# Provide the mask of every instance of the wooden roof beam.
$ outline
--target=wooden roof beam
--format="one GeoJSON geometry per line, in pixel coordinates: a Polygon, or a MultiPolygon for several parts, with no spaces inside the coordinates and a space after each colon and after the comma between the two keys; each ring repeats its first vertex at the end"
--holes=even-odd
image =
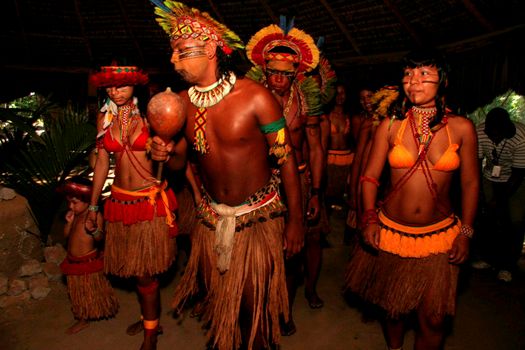
{"type": "Polygon", "coordinates": [[[126,30],[132,39],[134,45],[138,53],[140,61],[140,65],[144,67],[145,61],[143,51],[131,26],[125,8],[122,3],[122,0],[118,0],[118,4],[123,17],[126,29],[126,30]]]}
{"type": "Polygon", "coordinates": [[[406,19],[401,13],[396,5],[390,0],[383,0],[383,2],[390,10],[393,13],[404,28],[418,45],[421,46],[423,42],[421,38],[418,34],[406,19]]]}
{"type": "Polygon", "coordinates": [[[320,1],[334,21],[339,28],[343,33],[346,38],[350,43],[357,54],[362,55],[362,53],[359,47],[356,42],[353,38],[345,24],[343,23],[339,17],[335,12],[332,7],[328,4],[326,0],[320,0],[320,1]]]}
{"type": "Polygon", "coordinates": [[[482,26],[483,27],[489,32],[490,32],[494,31],[495,27],[494,25],[481,14],[474,3],[470,0],[462,0],[463,3],[465,7],[482,26]]]}
{"type": "Polygon", "coordinates": [[[80,11],[80,7],[79,0],[75,0],[74,3],[75,10],[77,18],[83,39],[90,62],[93,62],[93,55],[91,45],[89,40],[86,34],[86,32],[83,18],[80,11]]]}
{"type": "Polygon", "coordinates": [[[268,16],[271,18],[272,23],[279,23],[279,19],[266,0],[259,0],[268,16]]]}
{"type": "MultiPolygon", "coordinates": [[[[516,31],[525,30],[525,24],[521,24],[516,26],[493,32],[479,36],[439,46],[437,48],[446,53],[459,52],[467,51],[473,48],[481,47],[490,44],[489,42],[495,38],[516,31]]],[[[335,58],[330,61],[334,67],[342,67],[348,65],[371,64],[394,62],[399,62],[409,51],[401,51],[397,52],[392,52],[384,54],[371,55],[367,56],[359,56],[339,58],[335,58]]]]}

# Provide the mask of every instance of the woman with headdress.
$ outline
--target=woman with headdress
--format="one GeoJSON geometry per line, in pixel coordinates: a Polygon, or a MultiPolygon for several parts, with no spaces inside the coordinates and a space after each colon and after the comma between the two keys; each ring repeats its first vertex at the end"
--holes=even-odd
{"type": "Polygon", "coordinates": [[[156,341],[160,311],[160,295],[157,275],[167,270],[174,259],[175,249],[174,235],[176,231],[172,212],[176,207],[176,201],[172,191],[165,191],[166,183],[159,184],[153,175],[153,163],[148,153],[150,134],[146,121],[139,109],[138,100],[134,95],[136,86],[145,85],[149,79],[141,70],[134,66],[122,66],[114,65],[101,67],[101,71],[91,76],[91,82],[94,86],[104,89],[107,97],[98,115],[97,156],[93,178],[93,190],[86,228],[91,229],[97,226],[96,219],[98,208],[97,204],[108,175],[110,163],[110,154],[114,155],[116,163],[110,197],[105,201],[104,216],[106,224],[105,262],[104,269],[106,273],[126,278],[132,277],[136,279],[144,331],[143,349],[152,349],[156,347],[156,341]]]}
{"type": "Polygon", "coordinates": [[[467,119],[453,114],[445,107],[444,92],[447,85],[447,67],[441,55],[433,50],[421,50],[410,53],[404,60],[402,82],[404,94],[397,114],[388,116],[378,125],[364,174],[361,178],[363,197],[362,238],[368,249],[356,248],[346,271],[346,288],[385,310],[384,334],[389,350],[402,348],[407,315],[415,312],[418,321],[414,349],[440,349],[443,343],[445,316],[454,314],[459,265],[466,260],[473,231],[472,226],[476,210],[479,187],[476,132],[472,122],[467,119]],[[462,198],[460,211],[461,219],[454,214],[450,197],[450,190],[454,171],[459,171],[462,198]],[[379,179],[386,162],[390,165],[389,186],[381,204],[376,208],[379,179]]]}

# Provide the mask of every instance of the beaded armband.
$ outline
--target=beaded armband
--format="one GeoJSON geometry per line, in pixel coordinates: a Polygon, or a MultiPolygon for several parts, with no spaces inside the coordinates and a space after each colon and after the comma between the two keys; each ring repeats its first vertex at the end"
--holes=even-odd
{"type": "Polygon", "coordinates": [[[265,134],[277,132],[277,135],[274,144],[270,147],[269,154],[275,156],[279,165],[283,164],[286,160],[291,152],[291,147],[287,144],[285,134],[286,119],[283,117],[278,120],[265,125],[260,126],[260,130],[265,134]]]}
{"type": "Polygon", "coordinates": [[[97,229],[96,230],[92,232],[88,232],[88,234],[92,236],[95,240],[96,239],[101,236],[103,232],[97,227],[97,229]]]}

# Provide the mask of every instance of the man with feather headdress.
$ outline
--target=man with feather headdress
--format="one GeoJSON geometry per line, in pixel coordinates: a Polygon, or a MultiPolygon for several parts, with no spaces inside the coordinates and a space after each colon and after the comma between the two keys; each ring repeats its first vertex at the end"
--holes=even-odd
{"type": "Polygon", "coordinates": [[[305,295],[311,308],[323,307],[323,302],[318,296],[315,288],[320,269],[321,252],[320,237],[321,230],[317,229],[320,211],[320,191],[322,176],[324,169],[324,156],[321,142],[320,117],[322,113],[321,92],[319,85],[313,76],[306,76],[306,74],[316,68],[319,62],[319,50],[312,37],[300,29],[294,28],[293,19],[289,22],[282,15],[280,25],[270,25],[259,30],[249,41],[246,47],[248,57],[255,66],[247,76],[261,83],[269,89],[280,103],[285,120],[291,135],[291,145],[297,161],[302,183],[303,210],[307,226],[304,254],[287,260],[287,283],[290,306],[289,322],[282,321],[282,335],[292,335],[295,331],[295,325],[292,318],[291,309],[297,287],[298,277],[302,276],[302,268],[306,276],[305,295]]]}
{"type": "Polygon", "coordinates": [[[268,348],[279,343],[279,316],[288,314],[287,290],[285,285],[284,254],[291,257],[302,248],[304,231],[300,201],[300,187],[295,156],[288,145],[290,137],[279,105],[270,92],[262,86],[235,73],[231,66],[227,65],[233,55],[241,53],[244,46],[237,35],[205,13],[178,2],[151,0],[156,6],[157,21],[168,34],[173,52],[171,59],[176,71],[192,86],[181,94],[187,109],[186,122],[181,140],[166,144],[157,138],[151,146],[154,160],[165,161],[172,168],[184,166],[188,147],[194,153],[203,187],[203,198],[198,209],[198,219],[192,234],[192,250],[184,275],[176,289],[173,304],[178,311],[191,296],[200,292],[206,295],[203,302],[203,317],[209,329],[210,349],[257,349],[268,348]],[[281,177],[275,176],[270,165],[271,158],[279,165],[281,177]],[[287,200],[287,209],[281,199],[279,185],[281,179],[287,200]],[[284,215],[287,210],[289,220],[284,224],[284,215]]]}

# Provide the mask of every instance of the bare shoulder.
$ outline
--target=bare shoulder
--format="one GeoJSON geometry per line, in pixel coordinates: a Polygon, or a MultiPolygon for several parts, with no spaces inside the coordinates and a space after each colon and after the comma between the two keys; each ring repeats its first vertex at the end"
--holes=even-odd
{"type": "Polygon", "coordinates": [[[236,100],[241,102],[245,108],[253,110],[256,115],[275,115],[279,118],[282,113],[280,112],[281,108],[271,91],[261,84],[248,78],[239,78],[236,84],[236,100]]]}
{"type": "Polygon", "coordinates": [[[243,77],[238,79],[236,83],[236,87],[241,93],[245,95],[254,97],[263,96],[272,96],[270,90],[260,83],[245,77],[243,77]]]}
{"type": "Polygon", "coordinates": [[[182,91],[178,91],[177,93],[181,98],[184,102],[185,103],[189,103],[189,97],[188,90],[180,90],[182,91]]]}
{"type": "Polygon", "coordinates": [[[468,118],[464,116],[452,114],[448,114],[447,116],[448,120],[448,123],[452,129],[464,132],[469,131],[475,131],[475,127],[473,121],[468,118]]]}

